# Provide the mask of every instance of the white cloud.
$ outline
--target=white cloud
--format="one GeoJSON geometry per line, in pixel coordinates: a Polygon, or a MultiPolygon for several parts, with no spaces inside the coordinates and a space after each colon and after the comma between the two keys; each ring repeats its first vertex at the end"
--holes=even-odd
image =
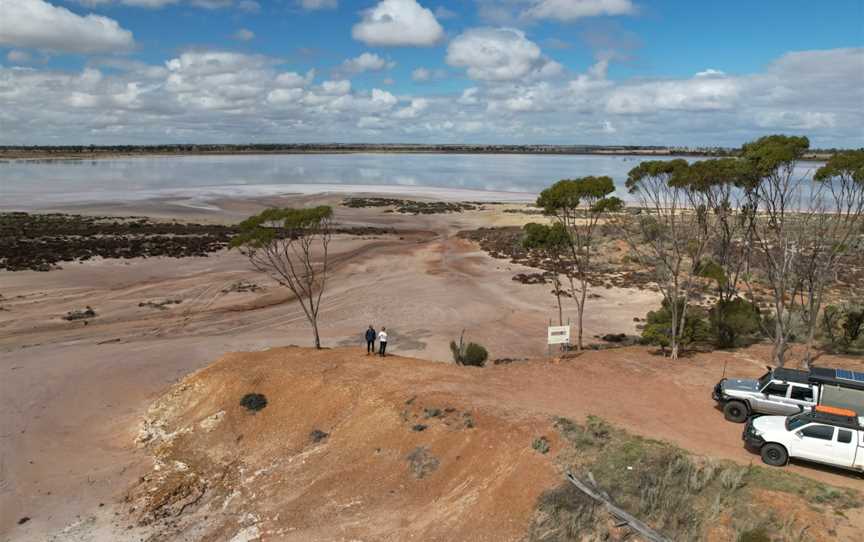
{"type": "Polygon", "coordinates": [[[56,6],[42,0],[0,0],[0,45],[74,53],[99,53],[125,51],[130,49],[135,45],[131,31],[122,28],[115,20],[106,17],[91,14],[84,16],[77,15],[65,8],[56,6]]]}
{"type": "Polygon", "coordinates": [[[335,9],[338,5],[338,0],[298,0],[298,3],[303,9],[308,10],[335,9]]]}
{"type": "Polygon", "coordinates": [[[479,102],[478,94],[480,89],[476,87],[471,87],[464,90],[459,98],[458,103],[462,105],[477,105],[479,102]]]}
{"type": "Polygon", "coordinates": [[[742,90],[742,81],[713,74],[709,77],[698,75],[692,79],[648,82],[622,86],[612,91],[607,103],[607,111],[618,114],[633,114],[652,113],[663,110],[680,111],[700,111],[730,109],[735,106],[742,90]]]}
{"type": "Polygon", "coordinates": [[[721,65],[686,78],[651,80],[607,80],[608,62],[602,60],[571,77],[543,80],[530,75],[510,80],[482,79],[467,89],[449,92],[445,89],[403,97],[379,88],[355,89],[349,80],[337,78],[316,85],[315,71],[299,72],[284,60],[234,52],[197,50],[185,52],[158,66],[117,56],[91,59],[86,69],[72,72],[43,67],[11,67],[4,56],[0,71],[0,144],[61,144],[84,139],[98,143],[128,143],[251,141],[451,141],[549,143],[573,141],[573,133],[597,142],[642,144],[735,145],[773,131],[809,135],[815,146],[864,147],[864,110],[864,72],[860,69],[864,48],[787,53],[758,73],[736,75],[719,73],[721,65]]]}
{"type": "Polygon", "coordinates": [[[535,19],[548,19],[567,22],[582,18],[606,15],[633,15],[637,10],[631,0],[534,0],[532,5],[523,13],[524,17],[535,19]]]}
{"type": "Polygon", "coordinates": [[[398,103],[398,99],[392,94],[390,92],[374,88],[371,93],[371,102],[382,109],[389,109],[398,103]]]}
{"type": "MultiPolygon", "coordinates": [[[[166,6],[180,4],[212,10],[229,8],[235,5],[235,0],[75,0],[80,4],[90,7],[113,4],[120,4],[132,7],[136,7],[150,9],[158,9],[166,6]]],[[[237,8],[248,13],[258,13],[260,10],[260,4],[254,0],[242,0],[236,3],[237,8]]]]}
{"type": "Polygon", "coordinates": [[[376,54],[365,52],[354,58],[348,59],[342,63],[340,70],[345,73],[350,74],[357,74],[368,71],[380,71],[386,69],[392,69],[396,64],[381,57],[376,54]]]}
{"type": "Polygon", "coordinates": [[[26,51],[16,50],[13,49],[8,52],[6,56],[8,62],[12,64],[30,64],[33,60],[32,55],[26,51]]]}
{"type": "Polygon", "coordinates": [[[261,10],[261,6],[257,1],[253,0],[242,0],[237,4],[238,9],[247,13],[259,13],[261,10]]]}
{"type": "Polygon", "coordinates": [[[217,51],[189,51],[165,63],[169,72],[164,87],[179,104],[197,109],[240,110],[251,108],[266,97],[268,89],[274,79],[272,61],[264,57],[217,51]]]}
{"type": "Polygon", "coordinates": [[[315,76],[315,70],[309,70],[305,75],[301,75],[295,72],[284,72],[277,75],[275,80],[275,84],[281,87],[292,88],[298,88],[307,86],[311,83],[315,76]]]}
{"type": "Polygon", "coordinates": [[[447,73],[446,70],[440,69],[429,69],[422,67],[420,67],[413,70],[411,76],[413,81],[418,82],[428,82],[443,79],[447,77],[447,73]]]}
{"type": "Polygon", "coordinates": [[[807,111],[765,111],[756,115],[756,124],[761,127],[774,130],[805,130],[828,129],[835,127],[837,119],[835,114],[831,113],[807,111]]]}
{"type": "Polygon", "coordinates": [[[361,21],[352,27],[352,36],[357,40],[372,46],[430,46],[439,42],[443,36],[443,29],[432,12],[414,0],[381,0],[377,5],[363,12],[361,21]]]}
{"type": "Polygon", "coordinates": [[[255,33],[250,30],[245,28],[241,28],[235,32],[232,36],[235,40],[244,41],[249,41],[255,38],[255,33]]]}
{"type": "Polygon", "coordinates": [[[83,5],[91,7],[108,4],[117,3],[135,7],[152,8],[160,8],[166,5],[178,3],[181,0],[77,0],[77,2],[83,5]]]}
{"type": "MultiPolygon", "coordinates": [[[[515,92],[513,96],[503,101],[503,105],[507,110],[515,112],[540,111],[547,110],[554,103],[553,91],[548,84],[544,82],[535,86],[519,89],[515,92]]],[[[490,105],[493,111],[496,105],[493,101],[490,105]]]]}
{"type": "Polygon", "coordinates": [[[267,102],[277,105],[292,104],[298,104],[304,95],[304,90],[300,88],[281,88],[270,91],[267,95],[267,102]]]}
{"type": "Polygon", "coordinates": [[[426,81],[430,80],[432,75],[430,70],[421,67],[413,70],[411,76],[412,80],[420,82],[421,81],[426,81]]]}
{"type": "Polygon", "coordinates": [[[695,74],[695,77],[724,77],[726,74],[722,71],[709,68],[705,70],[699,72],[695,74]]]}
{"type": "Polygon", "coordinates": [[[397,111],[394,115],[394,117],[402,119],[415,118],[422,112],[428,108],[429,102],[423,98],[416,98],[411,100],[410,105],[397,111]]]}
{"type": "Polygon", "coordinates": [[[322,83],[321,87],[324,94],[341,96],[349,93],[351,89],[351,83],[347,80],[329,80],[322,83]]]}
{"type": "Polygon", "coordinates": [[[537,77],[547,77],[556,75],[562,71],[561,65],[543,56],[540,47],[526,37],[523,31],[510,28],[474,28],[466,31],[452,40],[448,47],[446,59],[447,63],[453,66],[467,68],[468,77],[479,80],[506,81],[530,76],[537,77]]]}

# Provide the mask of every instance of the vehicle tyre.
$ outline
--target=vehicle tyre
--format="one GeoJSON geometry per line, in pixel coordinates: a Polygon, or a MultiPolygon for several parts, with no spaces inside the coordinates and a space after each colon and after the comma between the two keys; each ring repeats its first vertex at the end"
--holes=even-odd
{"type": "Polygon", "coordinates": [[[764,463],[773,466],[784,466],[788,461],[788,454],[786,450],[782,445],[774,443],[766,443],[761,449],[761,457],[764,463]]]}
{"type": "Polygon", "coordinates": [[[743,402],[737,401],[729,401],[724,407],[723,411],[726,420],[738,423],[742,423],[746,421],[748,416],[748,408],[743,402]]]}

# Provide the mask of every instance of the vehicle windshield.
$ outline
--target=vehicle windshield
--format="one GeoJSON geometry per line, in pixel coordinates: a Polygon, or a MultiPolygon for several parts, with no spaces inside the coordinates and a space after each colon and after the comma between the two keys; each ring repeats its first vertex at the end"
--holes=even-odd
{"type": "Polygon", "coordinates": [[[757,382],[758,384],[758,389],[761,390],[772,381],[772,372],[768,371],[766,374],[759,378],[757,382]]]}
{"type": "Polygon", "coordinates": [[[788,417],[785,424],[787,431],[793,431],[810,422],[804,413],[788,417]]]}

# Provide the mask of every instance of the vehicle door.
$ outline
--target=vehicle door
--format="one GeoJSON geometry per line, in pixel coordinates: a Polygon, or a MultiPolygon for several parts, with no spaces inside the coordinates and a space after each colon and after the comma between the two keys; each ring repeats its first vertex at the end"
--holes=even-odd
{"type": "Polygon", "coordinates": [[[797,413],[798,409],[797,406],[792,406],[790,412],[790,406],[787,400],[787,395],[789,391],[789,384],[781,381],[770,381],[763,389],[757,399],[758,406],[757,410],[761,413],[766,414],[785,415],[797,413]]]}
{"type": "Polygon", "coordinates": [[[841,428],[837,428],[835,436],[833,457],[834,457],[833,463],[848,467],[853,466],[858,447],[857,436],[853,430],[841,428]]]}
{"type": "Polygon", "coordinates": [[[797,410],[789,413],[793,414],[797,412],[809,410],[816,404],[813,387],[809,385],[790,383],[787,402],[793,406],[789,408],[797,408],[797,410]]]}
{"type": "Polygon", "coordinates": [[[809,424],[796,432],[796,439],[793,443],[793,450],[790,450],[793,456],[814,461],[825,463],[836,463],[835,455],[834,440],[835,427],[821,424],[809,424]]]}

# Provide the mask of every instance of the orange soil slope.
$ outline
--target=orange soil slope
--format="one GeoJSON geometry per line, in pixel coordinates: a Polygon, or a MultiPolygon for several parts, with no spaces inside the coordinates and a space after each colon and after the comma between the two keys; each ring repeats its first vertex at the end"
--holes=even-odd
{"type": "Polygon", "coordinates": [[[155,456],[156,469],[128,492],[127,500],[138,521],[157,528],[155,538],[185,535],[200,540],[250,539],[309,540],[519,540],[526,532],[540,493],[561,481],[550,458],[531,449],[532,439],[542,433],[552,436],[547,419],[503,420],[466,404],[453,394],[429,390],[446,383],[483,376],[481,371],[396,357],[370,358],[358,349],[314,350],[281,348],[258,353],[229,354],[213,365],[187,377],[150,408],[139,438],[155,456]],[[241,397],[251,392],[266,395],[267,406],[254,414],[240,405],[241,397]],[[316,442],[311,433],[317,429],[330,435],[316,442]]]}

